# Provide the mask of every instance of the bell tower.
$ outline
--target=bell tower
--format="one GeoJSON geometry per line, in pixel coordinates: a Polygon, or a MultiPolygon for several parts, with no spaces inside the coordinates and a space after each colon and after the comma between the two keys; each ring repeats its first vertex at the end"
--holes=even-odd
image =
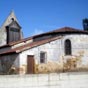
{"type": "Polygon", "coordinates": [[[7,44],[10,44],[8,43],[18,41],[22,39],[21,34],[21,28],[19,24],[18,24],[16,20],[13,19],[15,18],[11,18],[12,22],[8,25],[6,27],[7,39],[7,44]]]}
{"type": "Polygon", "coordinates": [[[8,44],[11,42],[19,41],[19,40],[23,38],[23,34],[21,28],[21,26],[20,26],[18,21],[14,13],[14,11],[11,11],[11,12],[7,18],[2,25],[0,29],[0,46],[8,44]]]}

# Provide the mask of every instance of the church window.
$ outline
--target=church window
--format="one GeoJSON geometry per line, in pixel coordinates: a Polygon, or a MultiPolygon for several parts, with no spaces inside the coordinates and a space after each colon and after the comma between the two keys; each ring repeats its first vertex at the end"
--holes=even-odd
{"type": "Polygon", "coordinates": [[[46,52],[40,52],[40,63],[45,63],[46,59],[46,52]]]}
{"type": "Polygon", "coordinates": [[[8,43],[20,40],[20,29],[14,28],[10,27],[12,28],[7,29],[7,43],[8,43]]]}
{"type": "Polygon", "coordinates": [[[65,55],[71,55],[72,51],[71,53],[71,42],[68,38],[66,41],[65,39],[65,55]]]}

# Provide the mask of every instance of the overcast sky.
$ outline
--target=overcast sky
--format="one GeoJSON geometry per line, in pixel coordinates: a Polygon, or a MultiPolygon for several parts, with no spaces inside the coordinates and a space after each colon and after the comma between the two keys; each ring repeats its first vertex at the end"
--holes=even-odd
{"type": "Polygon", "coordinates": [[[2,24],[11,11],[12,10],[14,10],[16,16],[18,20],[20,25],[21,25],[24,35],[24,37],[28,37],[32,35],[40,33],[45,32],[59,28],[64,27],[66,26],[75,28],[80,29],[84,28],[82,26],[82,19],[87,18],[88,18],[88,0],[0,0],[0,25],[2,25],[2,24]]]}

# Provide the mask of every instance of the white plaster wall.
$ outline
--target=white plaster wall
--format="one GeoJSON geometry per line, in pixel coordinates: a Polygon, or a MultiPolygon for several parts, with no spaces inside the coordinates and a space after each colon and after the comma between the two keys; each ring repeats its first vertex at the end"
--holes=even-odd
{"type": "Polygon", "coordinates": [[[35,56],[35,60],[37,55],[38,58],[37,53],[38,52],[37,48],[35,48],[33,49],[27,50],[21,53],[20,54],[20,65],[27,65],[27,55],[35,55],[34,58],[35,56]]]}
{"type": "Polygon", "coordinates": [[[20,55],[20,61],[21,65],[24,64],[26,64],[27,60],[25,59],[27,59],[27,55],[34,55],[36,62],[37,63],[41,62],[40,61],[39,59],[40,55],[39,57],[41,51],[43,51],[47,52],[47,61],[61,61],[62,60],[62,56],[65,56],[64,49],[64,43],[66,39],[69,39],[71,41],[72,47],[72,56],[80,56],[81,53],[82,55],[82,63],[84,64],[88,64],[88,58],[87,60],[88,54],[88,35],[80,35],[82,34],[78,35],[76,34],[74,35],[66,35],[60,39],[47,43],[33,48],[22,52],[20,55]]]}
{"type": "Polygon", "coordinates": [[[61,55],[62,50],[61,52],[62,48],[58,45],[61,45],[61,39],[60,39],[43,45],[38,46],[28,50],[24,51],[20,54],[20,61],[21,65],[24,64],[26,64],[27,60],[27,55],[34,55],[34,56],[36,63],[40,63],[40,57],[39,59],[40,55],[40,52],[43,51],[47,53],[47,61],[51,61],[49,60],[53,61],[57,61],[58,59],[58,62],[61,55]]]}
{"type": "MultiPolygon", "coordinates": [[[[63,39],[63,44],[64,44],[64,42],[66,39],[70,39],[71,40],[71,44],[72,44],[72,54],[73,56],[80,56],[82,54],[82,62],[83,64],[88,64],[88,59],[87,58],[88,58],[88,35],[82,35],[82,34],[81,35],[69,35],[64,37],[64,39],[63,39]]],[[[63,46],[64,46],[64,45],[63,46]]],[[[64,50],[64,49],[63,50],[64,50]]]]}
{"type": "Polygon", "coordinates": [[[6,35],[7,37],[6,33],[5,28],[4,29],[0,29],[0,46],[7,44],[6,43],[6,35]]]}

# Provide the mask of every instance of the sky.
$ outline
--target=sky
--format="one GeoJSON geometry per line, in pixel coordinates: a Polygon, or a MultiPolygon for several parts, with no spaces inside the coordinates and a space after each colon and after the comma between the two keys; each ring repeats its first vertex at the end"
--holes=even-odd
{"type": "Polygon", "coordinates": [[[27,37],[37,34],[50,31],[53,30],[64,27],[71,27],[83,30],[82,21],[84,18],[88,18],[88,0],[0,0],[0,26],[2,25],[5,20],[8,16],[11,11],[14,10],[16,16],[22,29],[24,36],[25,37],[27,37]]]}

